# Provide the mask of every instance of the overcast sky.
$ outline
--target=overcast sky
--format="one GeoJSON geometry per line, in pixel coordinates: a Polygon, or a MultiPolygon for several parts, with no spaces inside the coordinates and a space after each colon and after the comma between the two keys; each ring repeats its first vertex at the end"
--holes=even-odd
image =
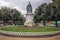
{"type": "Polygon", "coordinates": [[[40,5],[44,3],[49,3],[53,1],[49,0],[0,0],[0,7],[3,6],[12,7],[10,8],[15,8],[20,11],[21,11],[22,14],[26,14],[26,6],[28,5],[28,1],[29,3],[30,1],[33,8],[34,11],[37,6],[38,8],[38,5],[40,5]]]}

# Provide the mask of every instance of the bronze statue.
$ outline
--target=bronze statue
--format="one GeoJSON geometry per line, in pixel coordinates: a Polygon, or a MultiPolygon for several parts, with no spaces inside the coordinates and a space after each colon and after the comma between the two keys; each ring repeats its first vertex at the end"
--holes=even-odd
{"type": "Polygon", "coordinates": [[[30,3],[30,1],[27,7],[27,13],[32,13],[32,7],[30,3]]]}

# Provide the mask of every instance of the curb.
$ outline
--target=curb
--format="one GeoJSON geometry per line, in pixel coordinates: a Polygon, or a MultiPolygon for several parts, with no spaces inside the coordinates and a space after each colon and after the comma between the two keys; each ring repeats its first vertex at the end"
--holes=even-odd
{"type": "Polygon", "coordinates": [[[0,30],[0,34],[8,36],[19,37],[48,37],[49,36],[60,35],[60,31],[47,32],[16,32],[4,31],[0,30]]]}

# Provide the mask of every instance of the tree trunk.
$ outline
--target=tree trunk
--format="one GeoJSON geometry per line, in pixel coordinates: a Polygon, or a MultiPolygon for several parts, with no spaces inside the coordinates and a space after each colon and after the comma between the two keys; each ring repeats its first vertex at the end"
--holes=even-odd
{"type": "Polygon", "coordinates": [[[4,21],[4,22],[4,27],[6,24],[5,25],[6,21],[4,21]]]}
{"type": "Polygon", "coordinates": [[[45,26],[45,21],[43,21],[43,25],[45,26]]]}
{"type": "Polygon", "coordinates": [[[15,21],[13,21],[14,25],[16,25],[15,21]]]}
{"type": "Polygon", "coordinates": [[[58,25],[57,20],[55,20],[55,24],[57,28],[58,25]]]}

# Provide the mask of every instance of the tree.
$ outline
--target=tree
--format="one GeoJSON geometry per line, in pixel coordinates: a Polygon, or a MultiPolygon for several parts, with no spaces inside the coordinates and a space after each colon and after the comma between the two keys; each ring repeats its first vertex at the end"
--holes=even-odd
{"type": "Polygon", "coordinates": [[[38,7],[37,9],[36,7],[35,13],[35,17],[34,18],[37,23],[38,20],[38,22],[42,20],[43,20],[43,24],[45,25],[45,21],[55,21],[56,26],[58,26],[58,25],[57,21],[60,20],[60,0],[52,0],[53,2],[54,3],[45,4],[47,3],[42,4],[39,6],[38,7]]]}
{"type": "Polygon", "coordinates": [[[45,3],[43,4],[40,6],[39,5],[37,9],[36,7],[35,13],[35,17],[34,18],[36,22],[41,22],[39,21],[43,20],[43,24],[45,27],[45,22],[47,18],[46,12],[47,14],[46,8],[47,4],[45,3]]]}
{"type": "Polygon", "coordinates": [[[59,16],[60,18],[60,0],[53,0],[54,8],[55,18],[55,22],[56,26],[58,26],[57,21],[60,20],[59,16]]]}
{"type": "Polygon", "coordinates": [[[1,13],[0,18],[0,20],[3,20],[4,21],[4,25],[8,20],[12,20],[13,22],[17,21],[20,21],[22,22],[19,23],[22,23],[24,21],[22,20],[23,21],[20,20],[23,18],[21,16],[21,12],[18,11],[18,10],[7,7],[2,7],[0,10],[0,15],[1,13]]]}

